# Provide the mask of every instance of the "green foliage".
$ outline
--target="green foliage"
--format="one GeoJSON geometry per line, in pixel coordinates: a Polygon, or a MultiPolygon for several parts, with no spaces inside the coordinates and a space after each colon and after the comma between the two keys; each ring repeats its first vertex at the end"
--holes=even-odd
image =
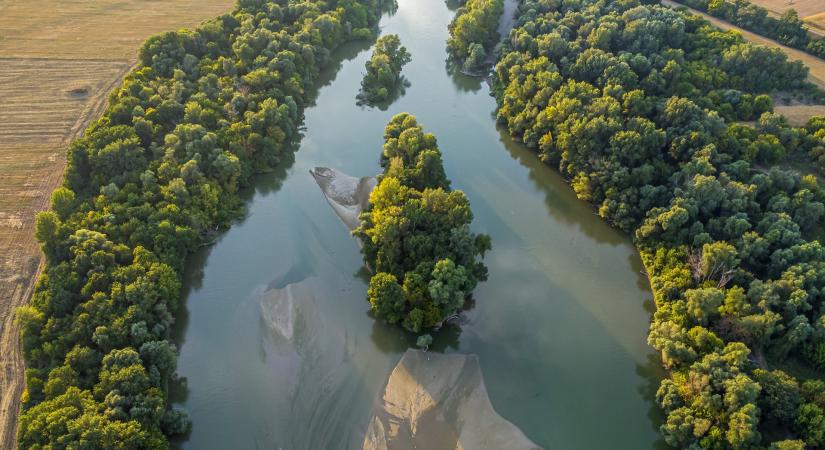
{"type": "Polygon", "coordinates": [[[600,216],[634,236],[653,288],[656,307],[647,342],[660,353],[671,375],[662,382],[656,398],[667,415],[661,430],[667,443],[678,448],[740,449],[769,447],[776,429],[792,430],[787,441],[773,443],[775,448],[795,448],[797,437],[813,448],[825,444],[822,405],[809,400],[795,379],[779,371],[756,370],[767,354],[774,361],[793,355],[821,367],[825,361],[825,250],[818,240],[808,239],[825,213],[825,194],[814,177],[769,167],[791,156],[825,154],[823,121],[813,119],[807,129],[790,127],[782,117],[772,113],[768,91],[802,85],[806,72],[800,64],[788,62],[778,50],[746,44],[736,33],[720,32],[693,15],[657,5],[643,5],[636,1],[525,0],[520,7],[518,22],[497,65],[492,88],[499,103],[498,120],[516,137],[569,178],[577,196],[594,204],[600,216]],[[754,128],[729,122],[759,117],[754,128]]]}
{"type": "Polygon", "coordinates": [[[188,431],[190,425],[185,413],[167,408],[167,388],[175,372],[176,348],[168,341],[181,290],[180,275],[186,255],[239,214],[238,189],[249,185],[251,175],[277,166],[292,139],[297,137],[303,107],[310,101],[309,90],[335,46],[359,37],[376,25],[386,0],[315,0],[299,3],[241,0],[234,12],[204,23],[198,29],[167,33],[149,39],[140,50],[140,64],[111,96],[105,114],[70,146],[64,186],[52,193],[52,210],[37,215],[35,233],[48,259],[29,305],[18,309],[17,318],[27,370],[18,437],[20,448],[168,449],[167,436],[188,431]]]}
{"type": "Polygon", "coordinates": [[[366,72],[362,81],[360,98],[368,104],[375,104],[388,101],[401,86],[404,80],[401,74],[402,67],[411,61],[411,56],[405,47],[401,45],[398,35],[391,34],[380,37],[377,41],[371,57],[366,64],[366,72]]]}
{"type": "Polygon", "coordinates": [[[400,323],[406,329],[415,333],[438,326],[463,308],[466,300],[479,281],[486,279],[487,269],[477,258],[490,249],[490,237],[471,233],[469,228],[472,218],[469,203],[463,192],[450,190],[435,137],[424,132],[412,115],[402,113],[393,117],[385,129],[385,143],[381,160],[384,171],[370,197],[370,208],[360,216],[361,224],[353,233],[363,244],[364,261],[375,273],[370,281],[368,296],[374,314],[390,323],[400,323]]]}
{"type": "Polygon", "coordinates": [[[458,11],[454,19],[449,26],[450,36],[447,42],[447,49],[450,57],[456,61],[464,71],[473,71],[487,63],[487,56],[492,54],[494,47],[499,41],[498,25],[504,8],[504,0],[469,0],[458,11]]]}

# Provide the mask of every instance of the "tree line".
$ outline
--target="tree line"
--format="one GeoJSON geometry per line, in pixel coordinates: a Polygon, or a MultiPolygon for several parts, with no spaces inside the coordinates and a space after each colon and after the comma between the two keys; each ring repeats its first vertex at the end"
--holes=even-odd
{"type": "Polygon", "coordinates": [[[593,204],[601,217],[633,236],[650,280],[657,308],[647,340],[660,353],[669,375],[662,381],[655,398],[667,416],[661,429],[665,441],[673,447],[699,449],[825,449],[825,384],[817,379],[798,379],[776,368],[789,359],[821,375],[825,365],[825,249],[816,237],[825,212],[825,193],[816,176],[779,168],[789,158],[814,158],[825,153],[823,120],[813,120],[808,128],[794,128],[773,111],[768,91],[805,87],[806,69],[775,49],[748,44],[735,32],[721,32],[699,17],[658,5],[645,5],[636,0],[525,0],[494,73],[493,89],[499,105],[497,117],[509,132],[568,178],[578,197],[593,204]],[[737,122],[755,119],[754,126],[737,122]]]}
{"type": "Polygon", "coordinates": [[[240,0],[233,12],[201,24],[197,29],[166,33],[148,39],[139,51],[139,65],[111,95],[105,114],[70,145],[64,184],[51,195],[51,210],[37,215],[35,232],[47,258],[30,303],[16,313],[27,370],[17,439],[21,448],[71,448],[156,449],[169,448],[168,436],[188,431],[190,424],[184,412],[168,408],[168,386],[175,373],[177,351],[169,339],[181,294],[181,273],[186,256],[242,212],[237,190],[250,185],[252,175],[278,166],[298,132],[304,106],[310,101],[310,87],[330,58],[330,52],[340,44],[354,39],[371,38],[386,0],[310,0],[301,2],[240,0]]]}
{"type": "Polygon", "coordinates": [[[778,18],[771,15],[768,10],[747,0],[674,0],[680,3],[702,11],[753,32],[775,40],[788,46],[802,50],[820,58],[825,58],[825,38],[815,38],[808,33],[804,21],[800,19],[795,9],[791,8],[786,11],[778,18]]]}
{"type": "Polygon", "coordinates": [[[470,72],[478,69],[486,64],[500,38],[497,30],[504,6],[503,0],[468,0],[464,5],[460,7],[449,27],[450,36],[447,42],[447,48],[449,56],[465,71],[470,72]]]}
{"type": "Polygon", "coordinates": [[[369,207],[360,217],[360,226],[352,233],[361,240],[364,261],[373,272],[368,289],[368,299],[375,316],[392,324],[398,323],[411,332],[418,334],[425,330],[441,326],[443,322],[461,311],[478,282],[487,279],[487,269],[479,259],[491,246],[489,235],[471,233],[469,226],[473,217],[468,200],[461,190],[451,190],[443,166],[435,136],[424,132],[413,115],[402,113],[393,117],[385,128],[381,165],[384,169],[375,188],[370,194],[369,207]]]}

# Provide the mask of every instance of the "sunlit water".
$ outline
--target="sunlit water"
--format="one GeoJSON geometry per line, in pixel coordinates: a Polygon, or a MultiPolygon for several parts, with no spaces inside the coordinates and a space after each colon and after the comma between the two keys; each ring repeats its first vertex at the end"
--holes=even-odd
{"type": "Polygon", "coordinates": [[[628,238],[602,222],[588,205],[577,200],[562,178],[497,128],[492,115],[495,103],[485,83],[473,78],[449,75],[445,67],[446,28],[453,15],[442,0],[400,0],[398,12],[382,21],[382,33],[398,33],[414,59],[403,71],[412,86],[385,111],[355,106],[369,44],[347,46],[335,54],[340,62],[325,73],[315,104],[306,110],[306,135],[294,157],[276,173],[262,176],[248,195],[248,215],[224,234],[215,245],[190,259],[187,277],[186,303],[179,320],[179,372],[188,387],[176,395],[195,423],[190,437],[179,445],[186,449],[319,449],[360,448],[375,399],[379,396],[390,372],[412,338],[371,318],[365,297],[367,286],[357,245],[326,203],[308,170],[315,166],[331,166],[355,176],[377,174],[384,126],[393,114],[405,111],[416,115],[427,131],[436,134],[453,187],[467,192],[475,215],[473,229],[492,235],[493,249],[485,259],[491,277],[474,291],[474,305],[459,322],[435,334],[434,351],[478,353],[493,406],[536,443],[550,449],[645,449],[659,446],[657,412],[652,398],[660,375],[656,358],[644,342],[651,313],[651,296],[638,257],[628,238]],[[291,342],[277,336],[262,319],[260,305],[264,292],[298,282],[307,296],[291,342]]]}

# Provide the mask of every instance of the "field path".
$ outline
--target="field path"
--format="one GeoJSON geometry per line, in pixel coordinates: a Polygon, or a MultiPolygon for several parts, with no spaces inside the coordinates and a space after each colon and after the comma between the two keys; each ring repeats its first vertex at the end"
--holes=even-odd
{"type": "Polygon", "coordinates": [[[16,449],[16,431],[20,397],[24,388],[23,376],[25,368],[19,346],[18,332],[14,324],[14,310],[29,301],[43,263],[39,247],[33,236],[34,219],[37,212],[47,209],[51,192],[62,183],[66,149],[72,140],[82,135],[89,124],[98,118],[106,106],[109,93],[116,88],[136,62],[137,49],[147,37],[160,32],[195,26],[202,21],[230,11],[235,0],[0,0],[0,450],[16,449]]]}
{"type": "Polygon", "coordinates": [[[753,43],[772,46],[776,47],[783,51],[791,60],[798,60],[803,62],[810,70],[807,80],[825,90],[825,60],[820,59],[802,51],[785,46],[777,42],[734,25],[730,23],[671,0],[661,0],[661,4],[672,7],[683,7],[693,13],[702,17],[723,30],[735,30],[742,34],[745,39],[753,43]]]}

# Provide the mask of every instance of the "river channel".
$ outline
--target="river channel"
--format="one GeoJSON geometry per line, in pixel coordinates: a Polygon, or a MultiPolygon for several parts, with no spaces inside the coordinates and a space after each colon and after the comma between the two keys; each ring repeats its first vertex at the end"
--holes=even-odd
{"type": "Polygon", "coordinates": [[[248,213],[213,245],[190,258],[186,274],[185,303],[178,322],[179,374],[186,380],[176,402],[189,411],[194,424],[190,437],[179,444],[182,449],[360,449],[374,404],[395,364],[414,340],[396,327],[376,322],[369,314],[366,278],[356,242],[333,213],[308,170],[316,166],[333,167],[353,176],[377,174],[384,126],[396,112],[414,113],[427,132],[435,133],[452,186],[468,194],[474,214],[473,231],[491,234],[493,247],[484,260],[491,276],[474,291],[472,307],[455,323],[436,333],[431,352],[477,353],[492,403],[499,414],[523,430],[533,442],[551,450],[646,449],[662,446],[657,429],[660,423],[653,397],[661,375],[657,358],[645,341],[652,310],[652,296],[638,256],[629,238],[605,224],[586,203],[579,201],[561,176],[497,128],[493,115],[495,104],[485,81],[447,72],[446,61],[447,27],[455,12],[442,0],[399,0],[398,11],[382,19],[381,33],[397,33],[413,57],[403,72],[411,84],[403,95],[384,110],[356,106],[356,96],[370,51],[369,43],[348,45],[335,52],[335,63],[324,72],[314,104],[306,109],[305,136],[293,156],[277,172],[259,177],[253,190],[247,193],[248,213]],[[291,287],[299,300],[305,299],[289,337],[274,332],[262,313],[261,302],[269,291],[291,287]]]}

